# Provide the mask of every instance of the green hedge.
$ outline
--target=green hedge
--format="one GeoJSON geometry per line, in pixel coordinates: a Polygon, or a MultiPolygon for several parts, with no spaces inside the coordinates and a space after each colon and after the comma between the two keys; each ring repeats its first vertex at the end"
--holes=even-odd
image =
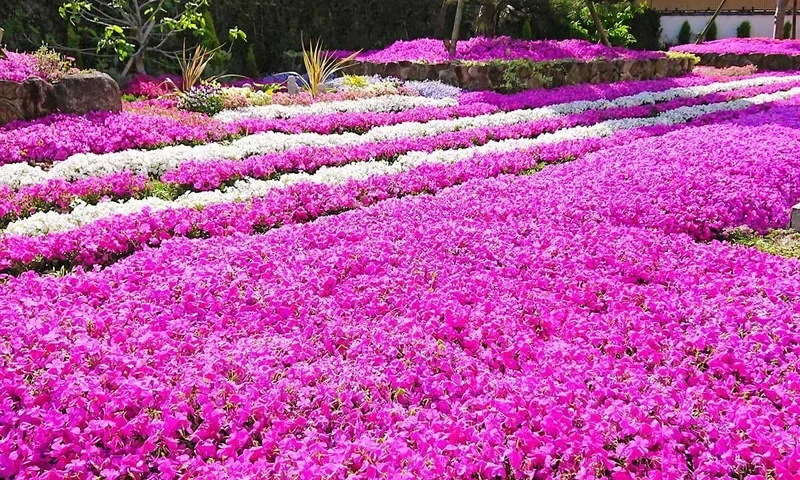
{"type": "MultiPolygon", "coordinates": [[[[283,52],[300,50],[301,33],[306,41],[321,38],[327,48],[352,50],[381,48],[397,40],[435,36],[442,0],[212,0],[207,22],[214,24],[219,38],[206,38],[205,42],[211,46],[227,42],[227,29],[237,26],[247,33],[248,42],[236,42],[227,69],[233,73],[252,74],[256,68],[264,72],[286,70],[283,52]]],[[[68,33],[67,22],[59,17],[58,8],[63,0],[0,0],[0,26],[6,29],[5,41],[11,50],[35,50],[43,42],[57,46],[79,47],[91,51],[96,42],[91,38],[92,32],[81,29],[68,33]]],[[[498,34],[529,37],[535,39],[552,38],[565,39],[570,31],[556,0],[513,0],[516,7],[513,15],[499,27],[498,34]]],[[[658,49],[658,13],[649,11],[633,19],[631,30],[637,40],[634,48],[658,49]]],[[[110,55],[100,61],[90,55],[84,55],[82,59],[84,66],[105,69],[118,64],[110,55]]],[[[469,36],[479,7],[477,2],[469,1],[463,28],[464,36],[469,36]]],[[[452,28],[455,5],[447,9],[446,30],[452,28]]],[[[164,65],[148,64],[148,71],[162,70],[164,65]]],[[[172,48],[181,48],[179,39],[172,48]]]]}

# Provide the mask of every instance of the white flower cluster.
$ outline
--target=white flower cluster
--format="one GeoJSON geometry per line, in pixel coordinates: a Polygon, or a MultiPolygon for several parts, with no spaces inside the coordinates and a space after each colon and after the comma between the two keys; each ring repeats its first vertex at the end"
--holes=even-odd
{"type": "Polygon", "coordinates": [[[214,118],[219,121],[230,122],[247,119],[284,119],[304,115],[317,115],[337,113],[396,112],[419,107],[443,107],[456,105],[457,101],[451,98],[439,99],[428,98],[420,96],[387,95],[377,97],[354,100],[347,100],[315,103],[308,105],[274,105],[254,106],[220,112],[214,118]]]}
{"type": "Polygon", "coordinates": [[[286,174],[275,180],[244,179],[221,191],[201,192],[189,192],[171,202],[156,198],[149,198],[124,202],[106,202],[95,205],[80,204],[70,213],[60,214],[52,212],[35,214],[28,218],[11,223],[6,230],[6,234],[41,235],[51,232],[70,230],[105,217],[135,213],[147,208],[153,210],[174,209],[186,207],[200,207],[212,204],[239,202],[262,196],[271,190],[302,182],[329,184],[336,184],[377,175],[387,175],[409,170],[428,163],[455,163],[479,154],[501,153],[522,150],[533,146],[570,140],[605,137],[619,131],[647,126],[681,124],[708,113],[737,110],[760,104],[783,100],[800,95],[800,87],[784,91],[725,102],[678,108],[664,112],[654,117],[625,119],[604,121],[591,126],[579,126],[544,134],[532,139],[515,139],[490,142],[484,145],[467,149],[426,152],[413,152],[401,156],[391,164],[379,161],[360,162],[334,167],[322,167],[313,174],[303,173],[286,174]]]}
{"type": "Polygon", "coordinates": [[[363,134],[348,133],[325,135],[311,133],[289,134],[270,132],[251,135],[231,142],[212,143],[196,146],[170,146],[155,150],[132,150],[103,154],[78,154],[56,164],[49,170],[25,164],[12,164],[0,166],[0,183],[14,188],[40,183],[56,178],[72,180],[94,176],[101,176],[124,171],[145,175],[158,176],[190,160],[205,161],[220,159],[240,159],[253,155],[282,151],[301,146],[342,146],[386,140],[432,136],[447,132],[490,126],[510,125],[595,110],[656,103],[681,98],[693,98],[712,93],[765,85],[800,81],[800,75],[777,77],[763,77],[691,87],[680,87],[657,92],[645,92],[612,100],[579,101],[532,109],[527,109],[446,120],[435,120],[427,122],[411,122],[374,128],[363,134]]]}

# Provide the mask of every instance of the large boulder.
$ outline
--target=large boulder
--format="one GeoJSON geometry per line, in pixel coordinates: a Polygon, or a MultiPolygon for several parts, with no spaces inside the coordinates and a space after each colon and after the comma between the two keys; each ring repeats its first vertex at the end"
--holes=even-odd
{"type": "Polygon", "coordinates": [[[4,80],[0,80],[0,126],[15,120],[25,118],[17,103],[17,89],[20,83],[4,80]]]}
{"type": "Polygon", "coordinates": [[[0,125],[19,119],[32,119],[53,113],[56,108],[55,89],[51,84],[37,77],[30,77],[21,83],[4,80],[0,81],[0,125]]]}
{"type": "Polygon", "coordinates": [[[64,113],[84,114],[90,111],[106,111],[119,112],[122,106],[119,86],[109,75],[99,72],[83,72],[64,76],[55,86],[55,89],[58,109],[64,113]]]}
{"type": "Polygon", "coordinates": [[[57,102],[55,97],[56,93],[53,85],[38,77],[29,77],[21,83],[17,90],[20,101],[21,108],[26,119],[32,119],[48,115],[54,112],[57,107],[57,102]]]}

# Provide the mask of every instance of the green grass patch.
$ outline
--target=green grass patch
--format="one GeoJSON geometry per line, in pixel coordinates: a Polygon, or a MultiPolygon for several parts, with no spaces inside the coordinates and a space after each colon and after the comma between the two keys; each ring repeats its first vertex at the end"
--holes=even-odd
{"type": "Polygon", "coordinates": [[[728,233],[725,239],[733,243],[757,248],[764,252],[790,258],[800,258],[800,233],[792,230],[784,229],[774,230],[763,236],[746,227],[740,227],[728,233]]]}

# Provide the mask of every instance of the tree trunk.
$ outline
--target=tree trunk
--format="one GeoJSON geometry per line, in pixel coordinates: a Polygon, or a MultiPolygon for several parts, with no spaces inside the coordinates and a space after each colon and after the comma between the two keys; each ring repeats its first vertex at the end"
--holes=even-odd
{"type": "Polygon", "coordinates": [[[448,0],[443,0],[436,26],[435,33],[435,38],[440,38],[444,37],[446,28],[446,22],[448,6],[448,0]]]}
{"type": "Polygon", "coordinates": [[[146,73],[145,69],[144,60],[144,52],[142,51],[138,56],[137,54],[135,58],[135,62],[136,72],[139,74],[144,74],[146,73]]]}
{"type": "Polygon", "coordinates": [[[2,46],[2,41],[4,33],[4,29],[0,27],[0,59],[4,59],[8,57],[7,56],[2,46]]]}
{"type": "Polygon", "coordinates": [[[491,37],[496,35],[499,13],[501,5],[494,3],[494,0],[480,6],[476,22],[476,34],[491,37]]]}
{"type": "Polygon", "coordinates": [[[144,51],[140,50],[135,53],[129,58],[124,67],[122,71],[120,76],[124,78],[128,75],[133,67],[135,67],[135,72],[141,74],[146,73],[144,65],[144,51]]]}
{"type": "Polygon", "coordinates": [[[797,0],[793,0],[792,13],[792,28],[791,37],[793,40],[797,38],[797,29],[796,25],[797,19],[797,0]]]}
{"type": "Polygon", "coordinates": [[[597,12],[593,0],[585,0],[587,6],[591,15],[600,38],[601,43],[606,46],[610,46],[607,33],[597,12]]]}
{"type": "Polygon", "coordinates": [[[451,56],[455,56],[457,43],[460,33],[460,31],[465,5],[466,0],[458,0],[455,19],[451,39],[449,46],[449,52],[451,56]]]}
{"type": "Polygon", "coordinates": [[[774,19],[774,24],[773,39],[783,39],[783,35],[785,19],[786,3],[787,5],[788,0],[776,0],[776,9],[774,19]]]}

